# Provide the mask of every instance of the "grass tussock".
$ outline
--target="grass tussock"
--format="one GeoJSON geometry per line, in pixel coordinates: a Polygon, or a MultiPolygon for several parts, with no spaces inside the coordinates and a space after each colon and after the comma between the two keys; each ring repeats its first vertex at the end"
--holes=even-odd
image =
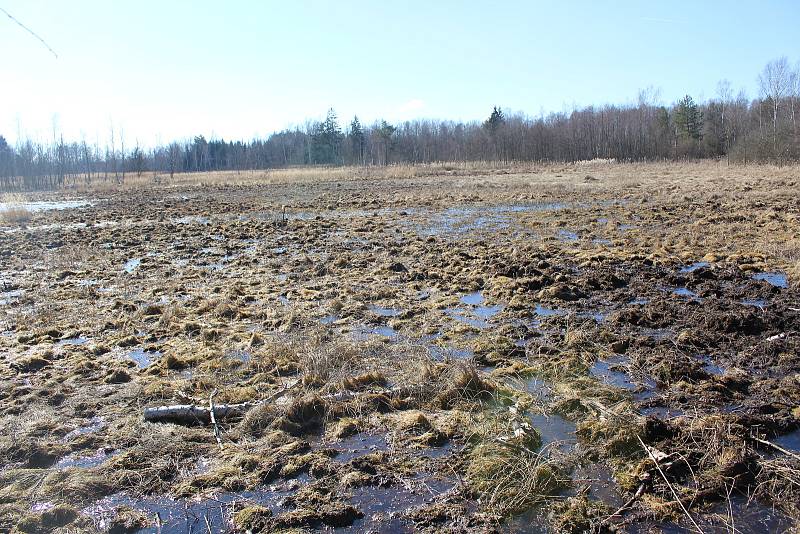
{"type": "Polygon", "coordinates": [[[11,225],[23,225],[27,223],[31,220],[32,216],[31,212],[25,207],[26,198],[23,195],[7,193],[0,196],[0,223],[11,225]]]}
{"type": "Polygon", "coordinates": [[[470,489],[477,493],[489,509],[502,516],[519,513],[552,496],[568,483],[568,477],[558,468],[558,463],[550,458],[545,451],[539,451],[541,440],[537,432],[528,425],[511,416],[503,415],[496,418],[484,419],[477,424],[470,439],[474,444],[467,456],[466,478],[470,489]]]}

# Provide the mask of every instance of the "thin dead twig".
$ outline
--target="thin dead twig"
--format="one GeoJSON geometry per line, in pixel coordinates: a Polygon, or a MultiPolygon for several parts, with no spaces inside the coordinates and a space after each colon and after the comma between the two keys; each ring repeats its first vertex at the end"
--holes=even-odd
{"type": "Polygon", "coordinates": [[[667,485],[684,513],[689,519],[699,533],[704,534],[704,532],[691,515],[684,505],[673,486],[669,481],[659,464],[658,461],[648,446],[642,441],[641,437],[637,436],[637,438],[641,445],[655,465],[660,475],[667,485]]]}

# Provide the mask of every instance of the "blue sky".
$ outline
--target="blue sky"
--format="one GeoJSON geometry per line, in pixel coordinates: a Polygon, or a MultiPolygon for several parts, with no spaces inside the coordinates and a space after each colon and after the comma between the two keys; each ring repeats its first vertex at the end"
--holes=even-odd
{"type": "Polygon", "coordinates": [[[800,60],[800,1],[486,1],[266,1],[0,0],[0,5],[45,39],[58,55],[57,59],[39,42],[0,13],[0,134],[14,141],[18,133],[44,139],[51,138],[54,121],[67,137],[106,140],[111,123],[125,134],[126,142],[147,145],[198,134],[228,138],[249,138],[322,116],[333,106],[343,123],[356,113],[367,122],[383,117],[394,122],[414,118],[484,120],[493,105],[534,115],[592,104],[633,102],[639,90],[650,85],[660,90],[660,101],[669,104],[688,92],[698,100],[713,96],[719,79],[729,78],[735,91],[743,87],[750,97],[757,95],[756,77],[766,62],[786,54],[792,63],[800,60]]]}

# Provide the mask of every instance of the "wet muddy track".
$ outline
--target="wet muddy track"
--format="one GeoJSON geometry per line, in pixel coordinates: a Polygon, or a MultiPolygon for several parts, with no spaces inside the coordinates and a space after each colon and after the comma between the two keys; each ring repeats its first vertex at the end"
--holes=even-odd
{"type": "Polygon", "coordinates": [[[370,199],[361,194],[364,182],[193,187],[106,192],[86,206],[35,212],[27,228],[7,227],[0,238],[2,385],[2,526],[23,531],[75,527],[90,531],[162,531],[305,528],[350,531],[503,531],[528,532],[694,528],[680,504],[705,531],[725,530],[726,522],[775,529],[791,526],[797,517],[797,437],[800,420],[800,306],[791,257],[753,246],[755,237],[770,231],[790,249],[797,244],[799,223],[788,185],[743,196],[735,179],[729,191],[698,192],[694,181],[642,194],[626,180],[602,182],[591,192],[579,172],[567,183],[531,185],[538,177],[481,177],[478,185],[448,190],[431,178],[369,182],[370,199]],[[243,403],[267,399],[289,387],[289,393],[221,424],[222,451],[209,425],[142,422],[143,408],[174,404],[243,403]]]}

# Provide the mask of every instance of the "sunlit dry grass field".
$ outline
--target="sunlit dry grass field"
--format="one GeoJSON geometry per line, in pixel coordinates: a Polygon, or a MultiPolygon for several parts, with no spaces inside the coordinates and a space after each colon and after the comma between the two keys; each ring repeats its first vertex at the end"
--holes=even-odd
{"type": "Polygon", "coordinates": [[[447,164],[377,168],[313,168],[135,177],[2,201],[0,210],[0,531],[122,532],[297,531],[388,532],[782,531],[797,528],[800,508],[800,168],[696,163],[627,164],[590,162],[566,165],[447,164]]]}

